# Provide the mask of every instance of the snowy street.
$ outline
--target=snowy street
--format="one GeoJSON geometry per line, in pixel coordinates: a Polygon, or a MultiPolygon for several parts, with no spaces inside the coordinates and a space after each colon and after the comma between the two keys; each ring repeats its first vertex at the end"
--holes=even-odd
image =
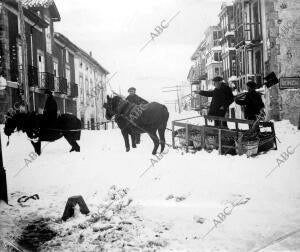
{"type": "MultiPolygon", "coordinates": [[[[22,251],[34,251],[37,247],[24,241],[28,227],[34,223],[44,223],[54,233],[53,238],[40,245],[43,251],[123,251],[152,251],[156,250],[171,251],[300,251],[300,192],[299,188],[300,132],[286,121],[275,122],[275,130],[280,141],[277,152],[273,150],[250,159],[245,156],[221,156],[215,151],[211,153],[201,151],[194,154],[167,148],[160,161],[150,154],[153,146],[151,139],[143,133],[139,147],[126,153],[120,129],[96,131],[83,131],[80,143],[81,153],[68,153],[70,147],[64,139],[48,144],[43,150],[42,155],[29,162],[33,149],[25,134],[17,132],[10,137],[10,145],[6,147],[6,137],[1,126],[1,134],[4,163],[7,175],[9,198],[9,207],[1,202],[0,215],[0,246],[12,247],[12,243],[22,251]],[[63,223],[61,219],[67,199],[75,195],[82,195],[90,211],[88,216],[76,212],[75,216],[63,223]],[[22,196],[30,196],[38,193],[39,199],[30,199],[22,204],[16,201],[22,196]],[[284,160],[281,154],[288,151],[290,156],[284,160]],[[140,177],[148,167],[147,173],[140,177]]],[[[167,142],[171,144],[171,132],[167,132],[167,142]]]]}

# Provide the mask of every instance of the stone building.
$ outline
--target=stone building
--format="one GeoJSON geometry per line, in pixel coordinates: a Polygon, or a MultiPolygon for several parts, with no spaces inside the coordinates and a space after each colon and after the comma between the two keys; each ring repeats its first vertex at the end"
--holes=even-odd
{"type": "Polygon", "coordinates": [[[30,0],[22,1],[23,5],[24,21],[24,29],[22,30],[19,6],[16,0],[4,1],[0,3],[0,75],[5,78],[7,85],[0,93],[0,114],[5,112],[17,102],[21,101],[21,95],[25,88],[23,87],[28,87],[29,91],[29,101],[28,108],[32,111],[36,111],[42,114],[46,98],[45,89],[50,89],[53,93],[58,106],[58,113],[71,113],[82,119],[84,126],[89,125],[91,129],[98,123],[103,122],[104,118],[103,106],[106,90],[106,76],[108,73],[94,58],[76,45],[63,35],[55,32],[53,22],[60,22],[60,15],[54,1],[50,0],[30,0]],[[23,52],[22,41],[23,34],[26,41],[26,50],[23,52]],[[98,91],[93,93],[94,88],[101,87],[98,91]],[[28,85],[26,85],[24,75],[28,80],[28,85]],[[24,54],[27,59],[27,65],[24,60],[24,54]],[[25,65],[28,70],[23,71],[25,65]]]}
{"type": "Polygon", "coordinates": [[[222,60],[221,53],[222,55],[220,42],[222,35],[221,30],[219,25],[215,26],[209,26],[206,30],[204,34],[205,35],[206,47],[206,59],[205,70],[207,74],[207,87],[210,89],[214,87],[213,84],[212,80],[214,77],[222,75],[223,70],[222,69],[222,60]]]}
{"type": "Polygon", "coordinates": [[[104,68],[92,57],[92,53],[89,54],[79,48],[76,54],[75,64],[76,70],[76,80],[79,84],[79,94],[77,115],[85,126],[86,127],[93,129],[98,125],[104,121],[106,121],[105,116],[105,112],[103,108],[104,101],[106,96],[106,78],[109,72],[104,68]]]}
{"type": "Polygon", "coordinates": [[[268,118],[277,120],[288,119],[293,124],[297,126],[300,114],[300,14],[300,0],[261,0],[262,22],[262,30],[264,45],[263,49],[265,75],[274,71],[280,80],[279,84],[273,86],[266,90],[266,109],[268,118]]]}
{"type": "Polygon", "coordinates": [[[207,105],[208,99],[207,97],[201,96],[198,94],[193,93],[193,91],[206,90],[207,90],[207,85],[206,80],[207,76],[205,67],[206,63],[206,42],[204,39],[193,54],[191,58],[193,65],[190,69],[189,73],[187,77],[187,78],[191,85],[191,105],[192,109],[196,111],[200,111],[200,113],[204,113],[207,109],[207,105]]]}

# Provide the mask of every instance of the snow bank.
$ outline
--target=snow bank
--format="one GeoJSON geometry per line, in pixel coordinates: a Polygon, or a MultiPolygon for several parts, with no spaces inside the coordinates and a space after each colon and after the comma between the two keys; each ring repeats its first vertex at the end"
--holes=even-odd
{"type": "MultiPolygon", "coordinates": [[[[252,158],[244,156],[219,156],[216,151],[209,153],[201,151],[194,154],[168,148],[160,161],[154,162],[151,153],[153,145],[148,136],[142,134],[142,141],[138,148],[126,153],[124,143],[119,129],[104,131],[83,131],[80,143],[82,152],[78,153],[69,153],[70,145],[63,139],[46,145],[41,156],[27,165],[25,161],[33,150],[25,135],[18,132],[12,136],[8,147],[5,146],[5,137],[1,131],[2,146],[8,185],[10,207],[0,204],[0,234],[2,238],[17,240],[26,225],[39,218],[47,219],[47,223],[60,235],[43,245],[44,250],[65,251],[77,249],[95,251],[100,248],[109,250],[123,247],[129,251],[134,249],[147,250],[156,249],[181,251],[250,251],[261,247],[275,239],[298,228],[300,217],[299,163],[300,159],[300,132],[286,121],[275,122],[275,129],[280,142],[276,151],[272,150],[265,154],[252,158]],[[79,215],[64,223],[60,221],[67,198],[74,195],[82,195],[92,213],[88,216],[79,215]],[[133,201],[119,212],[114,210],[118,204],[113,203],[107,210],[108,216],[99,218],[95,223],[88,221],[107,206],[112,186],[120,189],[129,188],[127,197],[133,201]],[[23,195],[29,196],[38,193],[40,200],[29,200],[21,205],[16,201],[23,195]],[[234,207],[230,214],[224,217],[224,209],[241,198],[244,203],[234,207]],[[292,153],[283,160],[282,154],[288,150],[292,153]],[[113,244],[110,239],[117,239],[121,242],[113,244]],[[121,220],[132,224],[120,224],[121,220]],[[271,175],[266,176],[277,166],[271,175]],[[107,240],[103,235],[107,232],[107,240]],[[218,216],[223,216],[222,222],[218,216]]],[[[300,249],[300,233],[295,233],[282,241],[273,244],[264,251],[300,249]]],[[[193,112],[178,116],[170,115],[172,119],[198,115],[193,112]]],[[[167,131],[167,141],[170,142],[171,133],[167,131]]]]}

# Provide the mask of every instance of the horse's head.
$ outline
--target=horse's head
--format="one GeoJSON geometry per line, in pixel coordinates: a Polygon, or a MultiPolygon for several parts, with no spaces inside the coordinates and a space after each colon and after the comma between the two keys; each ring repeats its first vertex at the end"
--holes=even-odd
{"type": "Polygon", "coordinates": [[[107,120],[111,120],[113,116],[114,116],[120,112],[120,107],[123,103],[127,103],[121,97],[117,96],[114,96],[112,99],[111,97],[107,95],[107,101],[103,106],[106,110],[106,118],[107,120]]]}
{"type": "Polygon", "coordinates": [[[11,109],[6,113],[5,118],[5,122],[4,131],[5,135],[10,136],[14,131],[17,127],[16,111],[12,109],[11,109]]]}

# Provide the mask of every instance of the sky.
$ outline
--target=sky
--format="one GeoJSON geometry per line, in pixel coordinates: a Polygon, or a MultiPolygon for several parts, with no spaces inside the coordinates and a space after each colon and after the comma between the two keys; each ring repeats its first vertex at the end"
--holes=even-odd
{"type": "Polygon", "coordinates": [[[55,23],[55,31],[62,33],[78,46],[88,52],[92,52],[94,58],[106,69],[110,72],[110,76],[116,73],[110,82],[113,91],[127,96],[127,89],[132,86],[136,87],[138,94],[148,100],[162,102],[176,99],[176,92],[162,92],[162,88],[177,85],[186,85],[182,89],[184,93],[189,91],[187,76],[192,63],[190,59],[203,37],[205,29],[210,25],[218,24],[218,13],[220,12],[222,0],[112,0],[108,1],[100,0],[54,0],[62,18],[60,22],[55,23]],[[162,24],[165,28],[159,33],[154,29],[162,24]],[[150,42],[141,52],[141,49],[149,40],[150,42]],[[174,16],[167,27],[166,23],[174,16]]]}

